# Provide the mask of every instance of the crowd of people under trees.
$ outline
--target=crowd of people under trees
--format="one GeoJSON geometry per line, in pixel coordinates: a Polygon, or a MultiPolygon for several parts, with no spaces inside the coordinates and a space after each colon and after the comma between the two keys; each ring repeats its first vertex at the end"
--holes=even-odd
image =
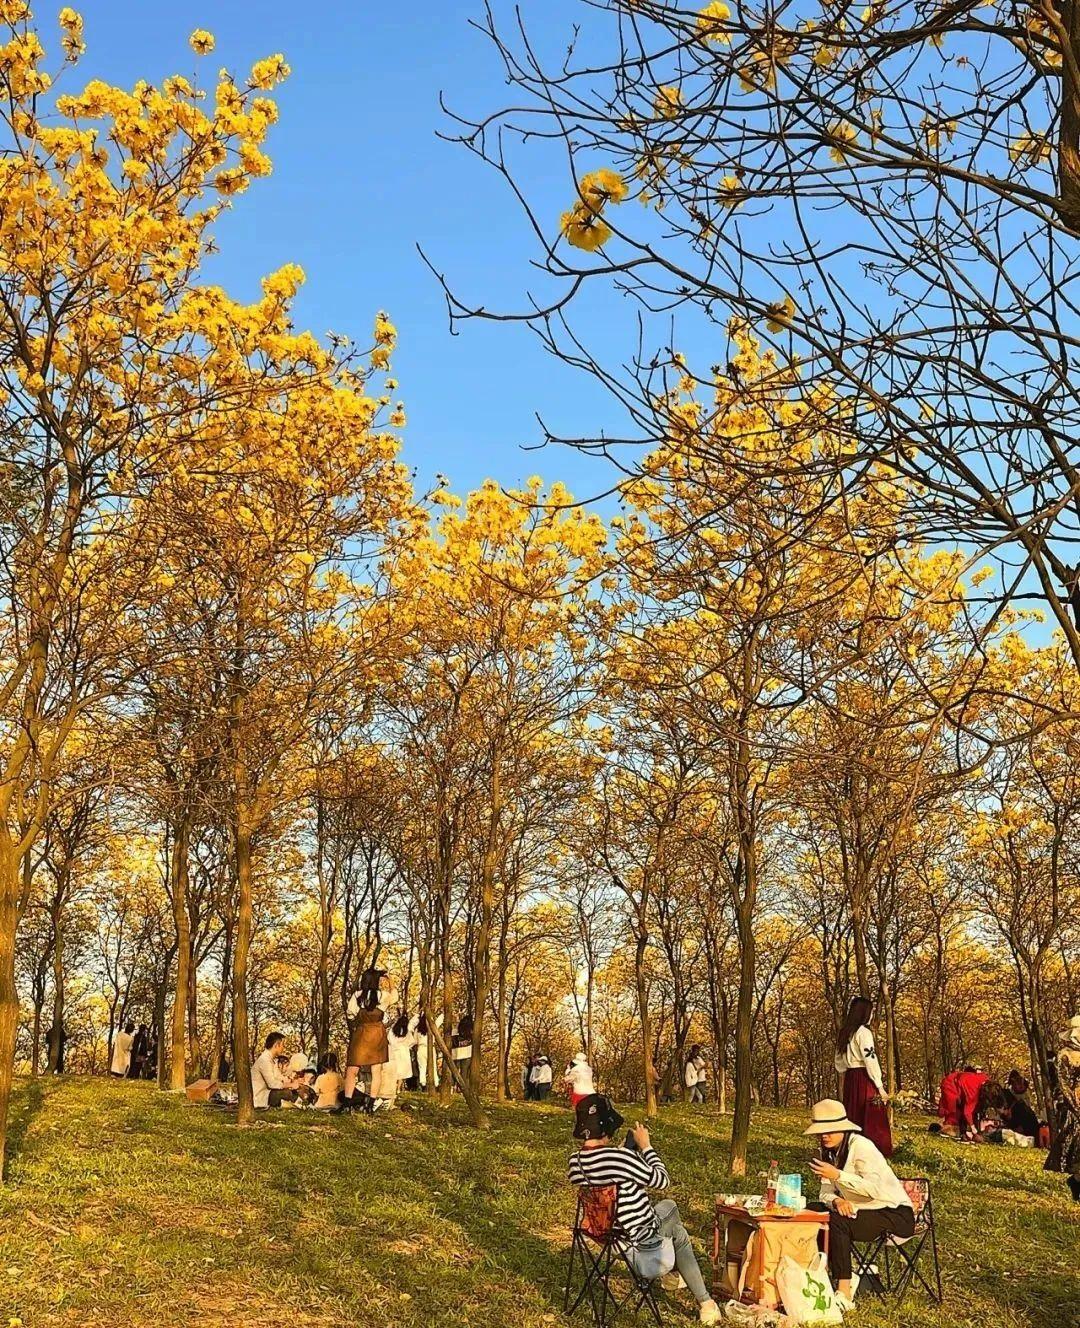
{"type": "MultiPolygon", "coordinates": [[[[836,1036],[833,1064],[842,1086],[841,1099],[824,1098],[813,1105],[806,1133],[820,1143],[808,1166],[819,1183],[818,1199],[809,1206],[828,1214],[827,1264],[838,1308],[847,1309],[854,1303],[853,1247],[884,1235],[905,1241],[914,1234],[916,1217],[911,1193],[889,1163],[894,1151],[892,1119],[873,1032],[873,1002],[857,996],[836,1036]]],[[[272,1030],[250,1068],[255,1109],[304,1108],[336,1114],[394,1110],[400,1093],[438,1084],[439,1054],[447,1058],[442,1068],[463,1091],[470,1077],[474,1027],[472,1017],[463,1015],[449,1040],[441,1036],[441,1019],[411,1014],[400,1005],[400,992],[385,970],[372,968],[364,973],[348,1004],[350,1034],[342,1065],[335,1052],[326,1052],[314,1065],[303,1051],[288,1052],[286,1034],[272,1030]]],[[[650,1197],[667,1189],[671,1176],[652,1143],[648,1127],[639,1122],[619,1138],[625,1122],[609,1095],[600,1091],[585,1051],[576,1052],[558,1082],[574,1115],[573,1136],[578,1145],[568,1161],[568,1180],[583,1193],[614,1193],[614,1216],[626,1256],[637,1274],[649,1280],[673,1272],[697,1302],[700,1321],[711,1326],[723,1320],[674,1200],[650,1197]]],[[[956,1068],[942,1077],[931,1132],[963,1144],[984,1143],[1050,1149],[1046,1166],[1067,1171],[1070,1193],[1080,1203],[1080,1018],[1076,1016],[1061,1033],[1051,1100],[1042,1105],[1054,1121],[1054,1134],[1032,1106],[1027,1077],[1012,1068],[1003,1086],[974,1064],[956,1068]]],[[[111,1073],[140,1077],[150,1048],[146,1027],[128,1024],[116,1039],[111,1073]]],[[[520,1084],[523,1101],[547,1102],[555,1080],[551,1057],[543,1052],[523,1058],[520,1084]]],[[[694,1043],[685,1058],[684,1087],[690,1104],[704,1104],[708,1062],[706,1047],[694,1043]]]]}

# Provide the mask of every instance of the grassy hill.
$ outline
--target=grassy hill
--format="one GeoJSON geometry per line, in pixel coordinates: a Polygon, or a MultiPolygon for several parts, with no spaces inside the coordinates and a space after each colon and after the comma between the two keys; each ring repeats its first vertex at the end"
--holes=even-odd
{"type": "MultiPolygon", "coordinates": [[[[492,1130],[480,1136],[456,1109],[446,1113],[419,1100],[386,1117],[340,1119],[283,1111],[248,1131],[237,1131],[225,1113],[161,1095],[149,1084],[74,1079],[23,1084],[15,1101],[8,1189],[0,1197],[0,1326],[89,1328],[194,1325],[396,1328],[530,1328],[563,1323],[561,1293],[572,1192],[564,1180],[570,1117],[562,1106],[517,1105],[494,1111],[492,1130]]],[[[1041,1154],[937,1143],[913,1127],[902,1148],[900,1171],[934,1177],[948,1299],[940,1311],[915,1294],[899,1307],[869,1303],[846,1321],[854,1328],[1063,1328],[1080,1324],[1080,1206],[1072,1205],[1061,1179],[1041,1172],[1041,1154]]],[[[710,1237],[710,1196],[726,1188],[724,1122],[709,1109],[674,1108],[663,1115],[653,1134],[676,1182],[673,1190],[703,1257],[710,1237]]],[[[797,1114],[762,1111],[754,1118],[752,1168],[775,1156],[789,1169],[804,1168],[808,1152],[797,1114]]],[[[695,1321],[686,1294],[664,1298],[665,1321],[673,1325],[695,1321]]]]}

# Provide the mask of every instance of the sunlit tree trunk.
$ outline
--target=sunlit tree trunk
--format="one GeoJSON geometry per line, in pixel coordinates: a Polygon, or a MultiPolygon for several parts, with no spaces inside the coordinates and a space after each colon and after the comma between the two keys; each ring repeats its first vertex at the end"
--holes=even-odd
{"type": "Polygon", "coordinates": [[[176,940],[177,967],[170,1026],[169,1051],[169,1075],[168,1086],[171,1091],[183,1091],[187,1085],[185,1025],[191,962],[191,942],[188,900],[190,817],[188,810],[183,808],[175,825],[171,854],[170,875],[173,915],[176,940]]]}

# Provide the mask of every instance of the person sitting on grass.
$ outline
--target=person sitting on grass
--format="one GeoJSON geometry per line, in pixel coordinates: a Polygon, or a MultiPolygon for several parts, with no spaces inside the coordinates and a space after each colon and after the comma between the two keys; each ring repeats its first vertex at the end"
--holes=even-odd
{"type": "Polygon", "coordinates": [[[338,1057],[333,1053],[327,1053],[319,1063],[319,1072],[314,1084],[314,1088],[317,1095],[314,1105],[316,1110],[332,1110],[340,1105],[344,1087],[344,1082],[339,1070],[338,1057]]]}
{"type": "Polygon", "coordinates": [[[819,1202],[810,1207],[830,1213],[828,1248],[829,1271],[844,1309],[852,1303],[852,1244],[868,1242],[885,1233],[908,1239],[915,1233],[915,1216],[910,1197],[877,1146],[848,1118],[843,1102],[827,1099],[816,1103],[811,1110],[811,1124],[803,1133],[820,1139],[820,1155],[811,1161],[810,1168],[821,1181],[819,1202]]]}
{"type": "Polygon", "coordinates": [[[1013,1069],[1009,1074],[1004,1092],[1005,1104],[1003,1111],[1003,1123],[1006,1128],[1022,1138],[1030,1138],[1033,1144],[1037,1141],[1039,1134],[1040,1122],[1028,1099],[1029,1082],[1018,1070],[1013,1069]]]}
{"type": "Polygon", "coordinates": [[[277,1108],[286,1103],[293,1104],[297,1096],[295,1085],[284,1077],[279,1066],[279,1057],[284,1053],[285,1037],[283,1033],[274,1031],[267,1036],[263,1051],[252,1065],[251,1074],[252,1090],[255,1109],[277,1108]]]}
{"type": "Polygon", "coordinates": [[[638,1122],[631,1131],[632,1147],[618,1145],[614,1138],[625,1122],[605,1095],[591,1094],[576,1105],[574,1136],[582,1145],[569,1159],[568,1178],[574,1186],[616,1187],[615,1221],[628,1259],[639,1275],[652,1280],[676,1268],[698,1303],[701,1323],[711,1325],[721,1322],[722,1312],[710,1295],[674,1199],[653,1205],[648,1191],[667,1189],[669,1173],[654,1149],[647,1128],[638,1122]]]}

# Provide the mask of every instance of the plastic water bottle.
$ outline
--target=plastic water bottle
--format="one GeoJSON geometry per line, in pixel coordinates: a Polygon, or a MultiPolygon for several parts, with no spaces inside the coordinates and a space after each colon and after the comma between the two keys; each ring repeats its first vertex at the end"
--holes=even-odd
{"type": "Polygon", "coordinates": [[[779,1179],[779,1163],[775,1160],[771,1160],[769,1166],[767,1176],[765,1196],[766,1206],[775,1206],[777,1202],[779,1179]]]}

